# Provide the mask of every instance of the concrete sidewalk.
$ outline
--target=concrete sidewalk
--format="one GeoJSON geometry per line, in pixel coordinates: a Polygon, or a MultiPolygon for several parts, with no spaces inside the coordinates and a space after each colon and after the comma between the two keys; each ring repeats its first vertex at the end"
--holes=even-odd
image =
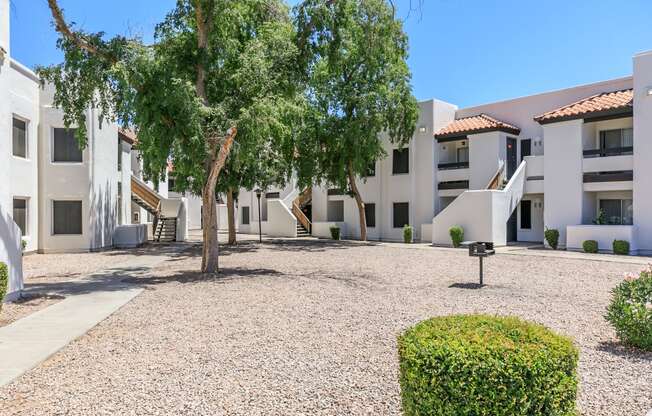
{"type": "MultiPolygon", "coordinates": [[[[123,282],[127,278],[146,273],[154,267],[167,260],[173,255],[183,250],[184,246],[179,245],[177,249],[161,254],[135,256],[132,260],[117,267],[92,274],[83,278],[55,284],[45,290],[51,293],[62,293],[68,296],[64,300],[28,316],[0,329],[0,386],[6,385],[26,372],[35,367],[77,338],[83,335],[142,292],[142,288],[137,285],[123,282]]],[[[42,287],[37,286],[25,289],[27,293],[42,291],[42,287]]]]}

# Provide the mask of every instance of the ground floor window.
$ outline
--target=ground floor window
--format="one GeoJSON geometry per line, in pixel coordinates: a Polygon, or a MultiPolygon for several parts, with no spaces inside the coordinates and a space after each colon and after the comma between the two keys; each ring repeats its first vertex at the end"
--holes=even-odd
{"type": "Polygon", "coordinates": [[[327,222],[344,222],[344,200],[339,200],[337,201],[328,201],[327,206],[327,222]]]}
{"type": "Polygon", "coordinates": [[[241,224],[244,225],[250,225],[250,209],[248,206],[244,206],[240,209],[242,210],[242,215],[241,224]]]}
{"type": "Polygon", "coordinates": [[[21,231],[21,235],[23,236],[27,235],[27,200],[20,198],[13,198],[13,221],[17,224],[21,231]]]}
{"type": "Polygon", "coordinates": [[[601,199],[599,202],[599,208],[603,215],[604,220],[606,224],[615,225],[633,225],[633,200],[629,199],[601,199]]]}
{"type": "Polygon", "coordinates": [[[366,226],[370,228],[372,228],[376,226],[375,204],[376,203],[365,203],[365,212],[366,226]]]}
{"type": "Polygon", "coordinates": [[[53,234],[58,235],[78,235],[82,234],[82,201],[53,201],[53,234]]]}
{"type": "Polygon", "coordinates": [[[409,225],[409,203],[405,202],[399,203],[393,203],[393,228],[402,228],[406,225],[409,225]]]}
{"type": "Polygon", "coordinates": [[[531,207],[532,205],[530,200],[522,200],[520,204],[520,228],[528,230],[531,229],[532,220],[531,217],[531,207]]]}

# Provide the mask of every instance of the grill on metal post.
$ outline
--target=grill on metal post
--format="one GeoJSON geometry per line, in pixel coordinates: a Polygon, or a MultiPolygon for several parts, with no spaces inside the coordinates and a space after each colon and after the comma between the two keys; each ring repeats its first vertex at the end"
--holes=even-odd
{"type": "Polygon", "coordinates": [[[469,248],[469,257],[479,257],[479,275],[480,285],[483,285],[483,260],[484,258],[495,254],[494,245],[492,242],[479,242],[471,241],[462,243],[469,248]]]}

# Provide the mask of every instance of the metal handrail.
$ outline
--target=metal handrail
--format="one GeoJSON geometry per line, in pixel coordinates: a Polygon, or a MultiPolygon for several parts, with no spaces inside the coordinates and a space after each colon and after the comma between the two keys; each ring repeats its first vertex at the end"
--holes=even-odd
{"type": "Polygon", "coordinates": [[[606,148],[593,149],[583,150],[583,157],[604,157],[611,156],[626,155],[633,154],[633,146],[626,146],[628,147],[606,148]]]}

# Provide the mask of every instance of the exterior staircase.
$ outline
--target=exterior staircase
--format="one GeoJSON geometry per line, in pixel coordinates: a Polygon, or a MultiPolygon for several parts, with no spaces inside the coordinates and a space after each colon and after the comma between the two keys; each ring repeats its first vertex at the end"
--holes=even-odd
{"type": "Polygon", "coordinates": [[[132,175],[131,182],[131,197],[132,201],[146,210],[154,217],[153,227],[154,225],[154,241],[161,242],[169,242],[176,241],[177,237],[176,233],[177,227],[177,217],[163,216],[161,212],[162,203],[166,201],[166,199],[148,186],[146,183],[132,175]]]}
{"type": "Polygon", "coordinates": [[[522,161],[508,182],[505,178],[504,163],[498,170],[485,189],[465,191],[436,216],[433,218],[432,237],[433,244],[444,245],[450,245],[449,228],[455,225],[461,226],[464,230],[464,240],[491,242],[498,246],[507,244],[507,222],[518,206],[523,196],[525,188],[525,180],[526,162],[522,161]]]}
{"type": "Polygon", "coordinates": [[[155,241],[160,242],[172,242],[176,241],[177,218],[173,218],[159,217],[156,225],[155,234],[155,241]]]}
{"type": "Polygon", "coordinates": [[[292,203],[292,209],[291,207],[292,214],[296,217],[297,221],[297,237],[310,237],[311,235],[312,224],[303,211],[304,207],[311,202],[312,198],[312,188],[307,188],[297,196],[292,203]]]}

